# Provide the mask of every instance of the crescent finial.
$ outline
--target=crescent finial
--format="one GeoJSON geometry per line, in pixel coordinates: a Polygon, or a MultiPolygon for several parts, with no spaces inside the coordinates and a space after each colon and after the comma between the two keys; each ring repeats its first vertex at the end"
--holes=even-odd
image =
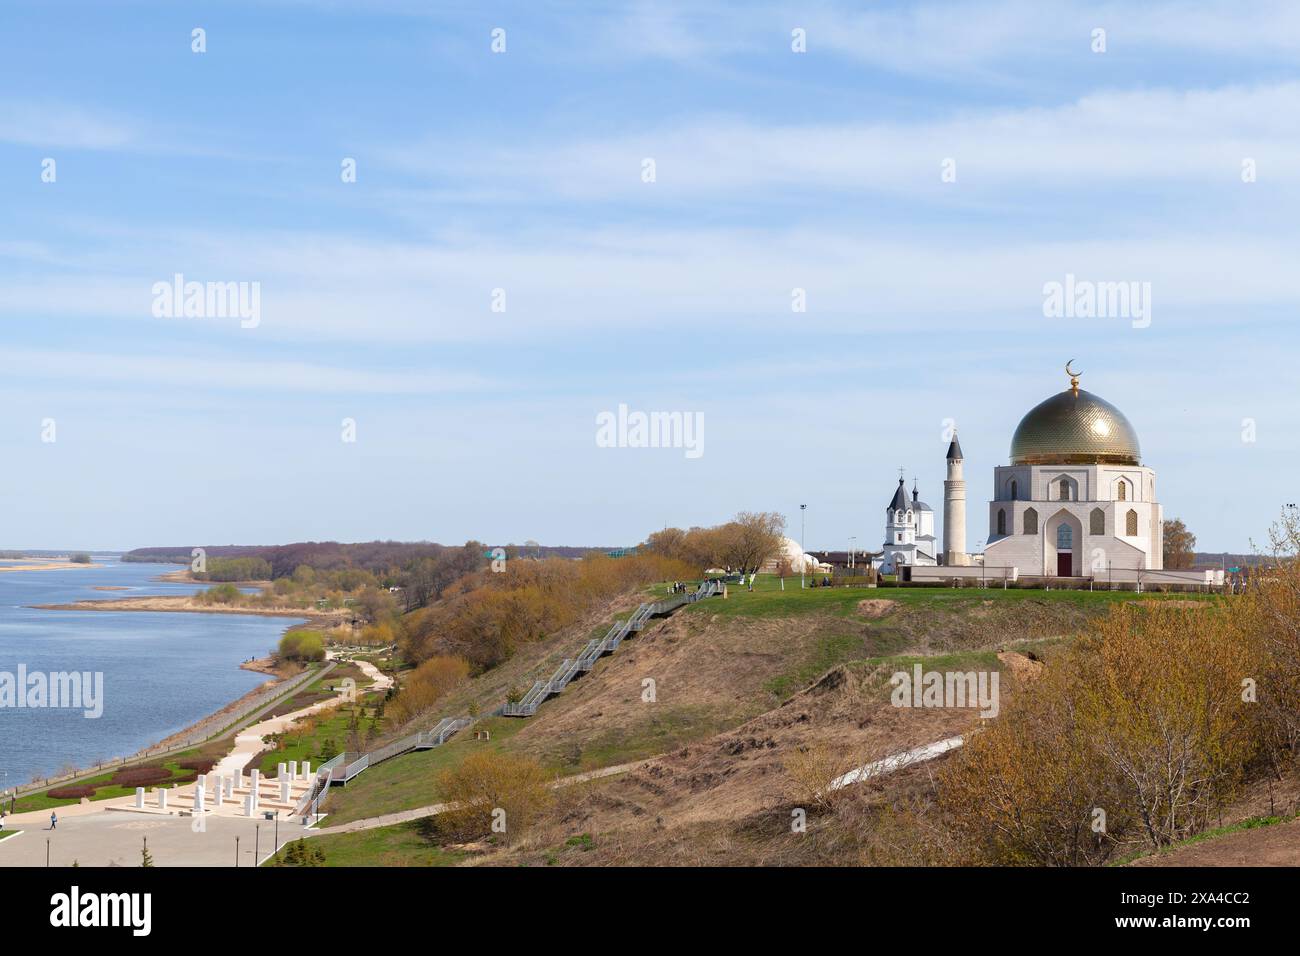
{"type": "Polygon", "coordinates": [[[1066,363],[1065,370],[1070,377],[1071,381],[1071,389],[1076,395],[1078,392],[1078,387],[1079,383],[1078,378],[1079,372],[1071,368],[1073,360],[1071,359],[1066,363]]]}

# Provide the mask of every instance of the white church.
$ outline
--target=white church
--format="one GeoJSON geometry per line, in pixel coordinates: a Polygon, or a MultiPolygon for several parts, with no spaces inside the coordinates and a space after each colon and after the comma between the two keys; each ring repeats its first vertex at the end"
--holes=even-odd
{"type": "Polygon", "coordinates": [[[962,578],[1088,578],[1122,583],[1209,584],[1208,571],[1163,571],[1163,512],[1156,496],[1154,471],[1142,463],[1137,432],[1121,411],[1103,399],[1079,388],[1078,375],[1066,364],[1071,386],[1038,404],[1024,416],[1013,434],[1008,465],[995,466],[988,515],[989,528],[983,555],[966,552],[965,486],[962,449],[954,434],[947,453],[942,552],[934,549],[934,515],[914,491],[909,503],[901,482],[888,508],[882,570],[914,581],[962,578]]]}

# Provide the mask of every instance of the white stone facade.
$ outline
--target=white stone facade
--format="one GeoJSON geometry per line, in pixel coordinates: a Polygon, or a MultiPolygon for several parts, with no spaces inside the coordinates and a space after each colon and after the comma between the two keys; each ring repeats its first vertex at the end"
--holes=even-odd
{"type": "Polygon", "coordinates": [[[907,496],[904,483],[901,478],[894,497],[887,507],[887,512],[881,571],[886,574],[895,574],[901,566],[937,565],[937,541],[934,534],[934,511],[929,505],[919,500],[919,493],[914,489],[911,500],[907,496]]]}
{"type": "Polygon", "coordinates": [[[998,466],[994,473],[994,498],[989,504],[989,529],[984,562],[987,568],[1016,567],[1021,574],[1055,576],[1103,576],[1110,570],[1157,570],[1163,568],[1162,509],[1156,499],[1154,470],[1141,465],[1063,464],[998,466]]]}

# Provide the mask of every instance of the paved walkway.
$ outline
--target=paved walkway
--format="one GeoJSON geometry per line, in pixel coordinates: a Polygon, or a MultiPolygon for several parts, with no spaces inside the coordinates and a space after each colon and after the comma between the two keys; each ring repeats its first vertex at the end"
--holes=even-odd
{"type": "MultiPolygon", "coordinates": [[[[259,818],[207,815],[201,833],[193,829],[194,818],[105,811],[101,810],[93,814],[73,817],[61,813],[57,830],[49,831],[47,821],[43,827],[16,827],[24,831],[0,842],[0,867],[45,867],[48,840],[49,866],[71,866],[75,860],[82,867],[105,866],[139,867],[144,838],[156,866],[253,866],[255,849],[263,860],[272,853],[275,836],[275,823],[259,818]]],[[[303,834],[302,826],[280,819],[279,838],[281,846],[303,834]]]]}
{"type": "MultiPolygon", "coordinates": [[[[300,835],[311,836],[349,833],[399,824],[437,815],[452,807],[451,803],[439,803],[396,812],[375,817],[341,823],[336,826],[315,827],[307,829],[300,835]]],[[[629,772],[649,761],[638,761],[586,772],[559,779],[552,784],[552,788],[558,788],[629,772]]]]}
{"type": "MultiPolygon", "coordinates": [[[[6,829],[23,831],[21,835],[0,841],[0,866],[45,866],[46,840],[50,841],[50,866],[70,866],[74,859],[84,866],[140,865],[141,837],[148,837],[156,865],[235,866],[235,836],[241,837],[241,865],[253,865],[254,844],[262,843],[262,858],[270,854],[274,822],[242,815],[242,798],[224,802],[221,809],[207,812],[198,831],[194,817],[178,815],[193,808],[194,784],[168,790],[169,811],[158,811],[156,793],[146,794],[146,810],[136,810],[134,795],[56,808],[59,823],[56,831],[49,830],[49,809],[6,816],[6,829]]],[[[213,767],[212,775],[231,776],[263,749],[263,736],[282,731],[301,718],[338,706],[343,699],[341,695],[253,725],[236,734],[234,749],[213,767]]],[[[279,795],[279,783],[265,778],[259,787],[259,805],[273,811],[279,795]]],[[[279,826],[281,843],[304,834],[302,823],[283,814],[279,826]]],[[[383,690],[392,682],[370,663],[356,660],[355,664],[383,690]]],[[[300,778],[291,789],[295,800],[309,782],[300,778]]]]}

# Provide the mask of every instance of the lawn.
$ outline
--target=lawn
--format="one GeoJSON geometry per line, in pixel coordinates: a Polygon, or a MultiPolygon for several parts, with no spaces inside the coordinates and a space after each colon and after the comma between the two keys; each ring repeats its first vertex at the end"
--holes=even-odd
{"type": "Polygon", "coordinates": [[[784,579],[784,591],[776,575],[758,575],[753,593],[740,585],[729,585],[727,598],[711,598],[685,607],[684,613],[722,616],[783,617],[807,613],[833,613],[848,617],[856,616],[859,601],[870,599],[886,599],[907,606],[948,606],[955,610],[987,601],[1015,603],[1029,601],[1089,606],[1093,607],[1136,600],[1213,600],[1215,596],[1196,592],[1136,594],[1132,591],[1050,590],[993,586],[986,588],[882,587],[876,588],[854,587],[800,588],[798,577],[784,579]]]}
{"type": "Polygon", "coordinates": [[[354,820],[367,818],[438,802],[437,776],[445,769],[456,765],[475,749],[501,750],[513,735],[523,728],[527,721],[517,718],[493,717],[484,719],[440,746],[395,757],[367,769],[349,785],[334,787],[323,809],[329,816],[321,822],[324,828],[354,820]],[[475,740],[474,733],[483,730],[490,732],[490,741],[475,740]]]}
{"type": "MultiPolygon", "coordinates": [[[[325,867],[421,867],[454,865],[467,854],[442,849],[427,820],[418,820],[400,824],[343,834],[331,834],[327,832],[306,839],[306,847],[320,849],[325,855],[325,867]]],[[[283,858],[287,850],[282,847],[275,859],[283,858]]],[[[274,865],[269,860],[264,866],[274,865]]]]}
{"type": "MultiPolygon", "coordinates": [[[[214,762],[230,750],[232,742],[228,739],[212,742],[184,751],[160,761],[151,761],[129,766],[160,767],[169,771],[172,776],[160,782],[148,784],[146,790],[193,782],[197,776],[198,770],[179,766],[182,761],[198,760],[214,762]]],[[[122,786],[110,783],[113,777],[123,767],[116,767],[95,776],[78,781],[74,784],[56,785],[50,789],[58,790],[63,786],[95,786],[95,792],[88,797],[93,801],[131,796],[135,795],[136,785],[122,786]]],[[[22,812],[51,809],[80,803],[80,798],[55,798],[48,796],[48,792],[41,792],[18,798],[14,807],[14,812],[22,812]]]]}

